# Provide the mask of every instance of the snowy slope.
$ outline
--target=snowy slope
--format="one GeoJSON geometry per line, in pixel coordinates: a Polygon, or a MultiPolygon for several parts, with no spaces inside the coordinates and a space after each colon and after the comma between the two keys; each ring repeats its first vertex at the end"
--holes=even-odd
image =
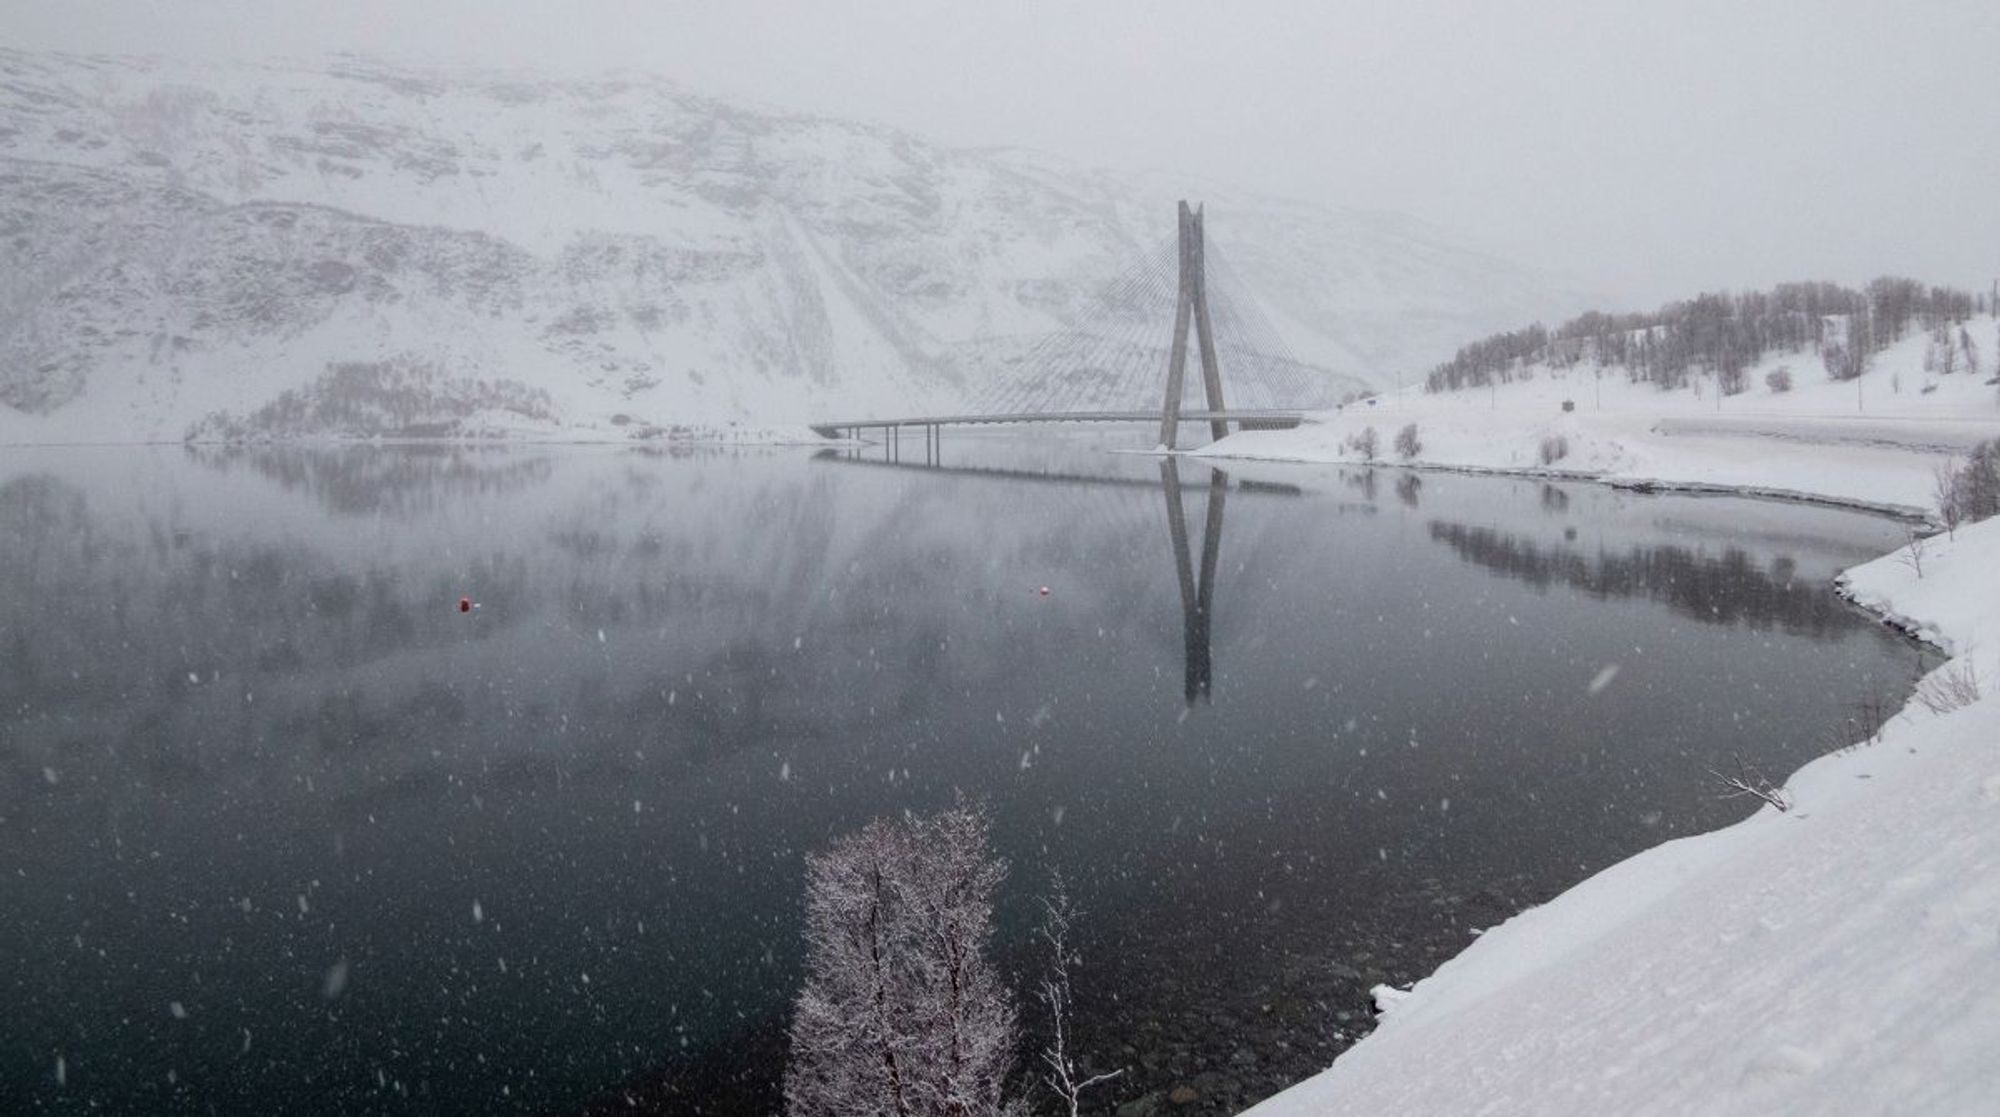
{"type": "MultiPolygon", "coordinates": [[[[1392,1113],[1586,1114],[1989,1113],[2000,1092],[2000,806],[2000,518],[1929,539],[1919,568],[1900,550],[1845,572],[1840,583],[1857,603],[1954,653],[1875,739],[1810,764],[1784,782],[1791,810],[1765,809],[1736,827],[1668,844],[1626,861],[1489,931],[1386,1009],[1379,1028],[1325,1072],[1252,1109],[1258,1117],[1392,1113]],[[1965,704],[1950,697],[1969,677],[1983,696],[1965,704]]],[[[1715,401],[1579,372],[1473,392],[1405,397],[1328,416],[1317,428],[1231,436],[1212,452],[1274,458],[1352,459],[1346,437],[1374,425],[1387,455],[1396,429],[1415,421],[1424,444],[1416,461],[1451,468],[1576,471],[1611,481],[1775,491],[1924,512],[1934,507],[1932,469],[1975,440],[2000,436],[2000,405],[1986,376],[1925,377],[1918,340],[1889,349],[1860,383],[1807,383],[1791,394],[1756,393],[1715,401]],[[1544,466],[1538,443],[1562,435],[1570,456],[1544,466]]]]}
{"type": "Polygon", "coordinates": [[[1259,197],[1237,189],[1081,170],[1029,152],[956,150],[877,128],[714,101],[647,77],[557,82],[516,75],[425,73],[351,60],[323,68],[213,65],[0,52],[0,439],[432,433],[657,433],[677,423],[776,423],[961,401],[975,394],[1003,354],[1075,321],[1102,287],[1170,235],[1176,197],[1208,198],[1212,235],[1303,356],[1321,363],[1336,386],[1387,381],[1502,323],[1568,308],[1573,299],[1541,276],[1463,248],[1411,219],[1259,197]]]}
{"type": "MultiPolygon", "coordinates": [[[[1391,443],[1402,428],[1415,423],[1421,447],[1412,464],[1466,469],[1565,473],[1636,486],[1704,487],[1808,497],[1923,514],[1932,509],[1936,467],[1981,441],[2000,437],[2000,386],[1993,382],[1991,362],[1981,372],[1941,376],[1923,372],[1924,338],[1919,333],[1885,349],[1858,381],[1828,380],[1811,354],[1775,354],[1750,371],[1748,392],[1719,398],[1712,388],[1670,391],[1631,382],[1618,370],[1536,368],[1513,384],[1427,394],[1412,386],[1374,401],[1326,413],[1294,431],[1241,432],[1199,451],[1205,455],[1272,460],[1357,461],[1352,439],[1373,427],[1380,461],[1404,462],[1391,443]],[[1796,387],[1780,394],[1767,387],[1765,375],[1781,366],[1793,371],[1796,387]],[[1560,439],[1561,456],[1544,461],[1543,446],[1560,439]]],[[[1993,337],[2000,323],[1985,316],[1968,324],[1981,337],[1993,337]]]]}

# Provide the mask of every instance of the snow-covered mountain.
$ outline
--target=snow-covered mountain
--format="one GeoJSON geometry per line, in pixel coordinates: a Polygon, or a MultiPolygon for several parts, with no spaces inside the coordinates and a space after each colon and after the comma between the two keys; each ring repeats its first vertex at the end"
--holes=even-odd
{"type": "Polygon", "coordinates": [[[0,440],[563,432],[657,437],[678,424],[769,424],[951,404],[972,397],[1036,340],[1079,321],[1105,286],[1172,231],[1177,196],[1205,199],[1211,232],[1297,355],[1324,367],[1334,385],[1380,384],[1444,358],[1466,339],[1579,302],[1547,277],[1470,250],[1410,218],[1265,197],[1225,187],[1082,170],[1033,153],[948,148],[887,129],[723,103],[648,77],[571,81],[413,71],[352,59],[319,69],[0,52],[0,440]]]}

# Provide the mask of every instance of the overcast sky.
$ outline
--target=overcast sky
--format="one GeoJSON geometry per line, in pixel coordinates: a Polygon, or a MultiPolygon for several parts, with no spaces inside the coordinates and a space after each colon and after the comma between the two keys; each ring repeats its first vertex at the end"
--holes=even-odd
{"type": "Polygon", "coordinates": [[[245,58],[314,58],[353,49],[397,60],[584,71],[622,66],[658,72],[697,90],[893,124],[953,144],[1031,146],[1097,165],[1190,172],[1281,193],[1414,213],[1515,258],[1567,271],[1583,286],[1631,304],[1805,276],[1855,282],[1885,271],[1982,288],[2000,273],[2000,0],[1825,0],[1819,3],[1548,0],[1539,3],[1265,2],[946,3],[941,0],[734,0],[705,4],[514,0],[355,0],[317,5],[278,0],[0,0],[0,40],[27,47],[245,58]]]}

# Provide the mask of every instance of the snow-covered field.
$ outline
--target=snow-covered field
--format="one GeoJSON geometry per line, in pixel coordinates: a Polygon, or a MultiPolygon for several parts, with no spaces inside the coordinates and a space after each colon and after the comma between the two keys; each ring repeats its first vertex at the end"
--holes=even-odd
{"type": "MultiPolygon", "coordinates": [[[[1618,865],[1489,931],[1404,996],[1384,989],[1381,1027],[1328,1070],[1253,1109],[1259,1117],[1313,1114],[2000,1113],[2000,790],[2000,518],[1932,538],[1917,565],[1903,549],[1847,571],[1841,583],[1857,603],[1930,639],[1955,657],[1920,684],[1917,696],[1872,739],[1811,763],[1784,782],[1789,811],[1767,806],[1738,826],[1662,846],[1618,865]]],[[[2000,407],[1986,375],[1924,376],[1921,337],[1889,349],[1860,383],[1829,383],[1808,359],[1791,361],[1799,388],[1772,395],[1755,369],[1752,393],[1723,399],[1665,392],[1581,370],[1487,391],[1398,397],[1336,414],[1296,431],[1237,434],[1204,453],[1270,459],[1354,460],[1344,441],[1372,424],[1388,461],[1397,430],[1418,423],[1422,464],[1450,468],[1566,471],[1618,483],[1746,489],[1926,512],[1933,508],[1933,467],[1974,440],[2000,436],[2000,407]],[[1544,467],[1539,446],[1566,437],[1569,455],[1544,467]]]]}
{"type": "MultiPolygon", "coordinates": [[[[1545,471],[1635,486],[1705,487],[1817,498],[1921,514],[1933,506],[1934,467],[1952,452],[2000,436],[2000,387],[1992,382],[1992,361],[1978,373],[1941,376],[1922,371],[1926,338],[1919,332],[1884,350],[1858,381],[1831,382],[1812,353],[1774,355],[1749,371],[1750,390],[1718,399],[1710,384],[1693,391],[1668,391],[1629,382],[1620,370],[1536,370],[1532,379],[1485,389],[1429,394],[1412,385],[1368,403],[1324,413],[1294,431],[1242,432],[1197,452],[1203,455],[1266,460],[1359,461],[1348,441],[1372,426],[1379,442],[1378,461],[1401,463],[1393,441],[1403,426],[1415,423],[1421,448],[1410,464],[1478,470],[1545,471]],[[1789,392],[1772,392],[1765,376],[1788,367],[1796,386],[1789,392]],[[1543,447],[1559,439],[1563,455],[1544,462],[1543,447]]],[[[1981,340],[1995,337],[1996,321],[1988,315],[1968,325],[1981,340]]]]}

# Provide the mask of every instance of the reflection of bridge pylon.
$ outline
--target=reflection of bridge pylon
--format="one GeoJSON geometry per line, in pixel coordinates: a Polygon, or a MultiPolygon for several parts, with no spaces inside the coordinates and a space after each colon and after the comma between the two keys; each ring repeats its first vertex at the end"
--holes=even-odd
{"type": "Polygon", "coordinates": [[[1198,697],[1205,702],[1212,701],[1211,625],[1214,589],[1228,482],[1227,476],[1220,468],[1211,470],[1198,582],[1190,553],[1177,459],[1168,456],[1159,462],[1166,500],[1169,531],[1176,562],[1183,609],[1184,637],[1185,699],[1191,707],[1198,697]]]}
{"type": "MultiPolygon", "coordinates": [[[[1183,610],[1185,697],[1189,706],[1212,699],[1211,626],[1226,499],[1232,483],[1226,472],[1210,467],[1202,547],[1198,569],[1190,545],[1178,457],[1162,456],[1157,463],[1183,610]]],[[[1155,482],[1134,476],[1054,471],[1044,468],[1011,468],[1000,465],[965,464],[948,466],[938,463],[934,443],[923,462],[900,459],[892,447],[879,456],[856,449],[823,449],[813,457],[818,461],[891,470],[917,471],[1011,484],[1031,483],[1080,490],[1152,489],[1155,482]]],[[[1292,484],[1240,480],[1233,485],[1245,499],[1304,496],[1304,490],[1292,484]]],[[[1120,502],[1121,509],[1139,511],[1145,505],[1120,502]]]]}

